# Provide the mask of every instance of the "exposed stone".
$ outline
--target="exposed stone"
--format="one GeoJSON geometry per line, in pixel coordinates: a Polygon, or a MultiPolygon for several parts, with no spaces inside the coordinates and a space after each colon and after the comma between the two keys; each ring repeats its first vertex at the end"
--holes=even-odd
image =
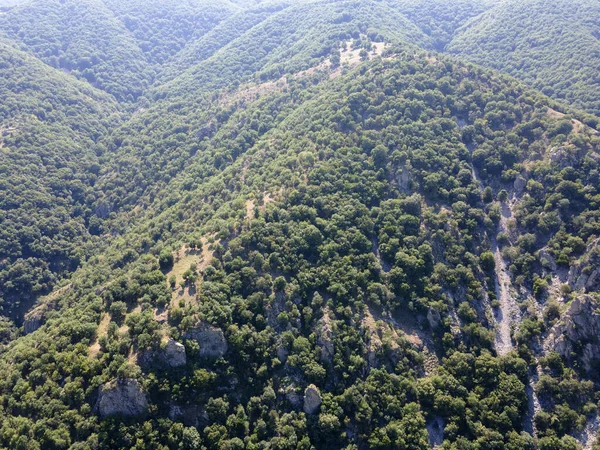
{"type": "Polygon", "coordinates": [[[182,366],[186,364],[186,353],[184,345],[172,339],[170,339],[162,349],[162,351],[160,354],[160,358],[163,362],[171,367],[178,367],[182,366]]]}
{"type": "Polygon", "coordinates": [[[519,175],[515,180],[513,184],[514,190],[517,195],[520,196],[523,194],[527,185],[527,181],[523,176],[519,175]]]}
{"type": "Polygon", "coordinates": [[[199,355],[202,357],[218,358],[223,356],[227,352],[228,346],[222,330],[207,323],[201,322],[194,328],[188,331],[184,334],[184,338],[195,340],[199,345],[199,355]]]}
{"type": "Polygon", "coordinates": [[[288,386],[280,392],[283,393],[287,401],[291,404],[294,409],[299,409],[303,404],[303,396],[297,392],[296,386],[293,384],[288,386]]]}
{"type": "MultiPolygon", "coordinates": [[[[287,302],[288,300],[284,292],[277,292],[274,297],[267,306],[266,317],[268,325],[277,330],[280,330],[284,328],[279,320],[279,315],[282,313],[287,311],[287,302]]],[[[290,318],[288,320],[296,322],[293,325],[298,328],[301,326],[301,321],[299,317],[295,319],[290,318]]],[[[287,329],[291,329],[293,324],[289,323],[287,325],[287,329]]],[[[294,299],[295,304],[299,299],[294,299]]]]}
{"type": "Polygon", "coordinates": [[[329,311],[325,308],[323,316],[319,321],[316,328],[317,338],[317,344],[321,349],[321,360],[331,364],[334,354],[334,350],[333,333],[329,311]]]}
{"type": "Polygon", "coordinates": [[[429,324],[432,329],[434,329],[438,327],[441,321],[441,316],[439,311],[431,307],[428,308],[427,319],[429,324]]]}
{"type": "Polygon", "coordinates": [[[171,405],[169,411],[168,415],[171,420],[183,422],[184,426],[202,428],[210,423],[210,421],[206,410],[196,405],[171,405]]]}
{"type": "Polygon", "coordinates": [[[45,313],[45,309],[35,308],[26,314],[24,320],[23,325],[23,329],[25,334],[29,334],[35,331],[40,328],[43,323],[45,313]]]}
{"type": "MultiPolygon", "coordinates": [[[[23,330],[25,334],[29,334],[37,330],[45,323],[48,313],[54,310],[56,305],[54,301],[45,301],[35,306],[35,307],[25,314],[24,319],[23,326],[23,330]]],[[[60,291],[54,291],[59,293],[60,291]]]]}
{"type": "Polygon", "coordinates": [[[148,407],[148,400],[146,394],[137,380],[133,379],[127,379],[123,380],[114,380],[101,386],[99,391],[98,406],[98,412],[101,417],[118,414],[125,416],[137,416],[145,413],[148,407]]]}
{"type": "Polygon", "coordinates": [[[556,262],[552,255],[545,249],[541,249],[539,252],[539,258],[541,262],[545,261],[549,268],[554,272],[557,268],[556,262]]]}
{"type": "Polygon", "coordinates": [[[311,384],[306,389],[304,395],[303,409],[306,414],[315,414],[321,406],[322,400],[320,393],[317,387],[311,384]]]}
{"type": "Polygon", "coordinates": [[[404,165],[397,171],[396,180],[401,191],[404,192],[409,192],[411,178],[409,168],[404,165]]]}
{"type": "Polygon", "coordinates": [[[600,336],[600,300],[588,295],[584,295],[573,299],[560,321],[550,331],[544,346],[546,351],[554,350],[562,356],[570,363],[578,356],[586,369],[591,371],[593,360],[600,358],[600,344],[597,337],[600,336]],[[583,351],[580,355],[576,355],[577,350],[583,343],[583,351]]]}
{"type": "Polygon", "coordinates": [[[574,166],[581,157],[581,151],[577,151],[578,149],[573,146],[568,147],[566,146],[562,146],[555,148],[551,149],[549,153],[549,158],[551,162],[556,164],[562,169],[570,166],[574,166]]]}
{"type": "Polygon", "coordinates": [[[587,247],[583,256],[571,266],[568,276],[568,282],[575,291],[582,290],[586,292],[592,292],[600,290],[600,240],[596,239],[587,247]]]}
{"type": "Polygon", "coordinates": [[[287,348],[283,346],[281,342],[280,341],[278,345],[276,350],[277,358],[283,363],[287,362],[288,353],[289,353],[287,348]]]}

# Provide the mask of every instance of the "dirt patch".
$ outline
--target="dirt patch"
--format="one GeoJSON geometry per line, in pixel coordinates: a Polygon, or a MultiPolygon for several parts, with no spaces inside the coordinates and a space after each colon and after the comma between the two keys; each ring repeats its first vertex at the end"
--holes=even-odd
{"type": "Polygon", "coordinates": [[[288,85],[284,77],[277,80],[258,84],[246,84],[241,86],[236,90],[232,92],[222,94],[218,102],[220,106],[227,108],[240,103],[250,103],[257,100],[264,95],[275,92],[281,92],[288,85]]]}
{"type": "Polygon", "coordinates": [[[96,334],[96,338],[94,342],[90,345],[88,354],[90,358],[95,358],[98,354],[101,348],[100,345],[99,340],[102,336],[106,336],[111,320],[111,315],[106,311],[101,318],[96,334]]]}
{"type": "MultiPolygon", "coordinates": [[[[209,248],[210,244],[206,238],[201,239],[202,249],[192,249],[184,244],[174,255],[175,262],[171,271],[167,273],[167,281],[174,275],[176,282],[176,288],[172,291],[171,307],[176,307],[182,300],[185,302],[196,302],[197,284],[188,282],[183,288],[181,284],[184,280],[183,275],[192,265],[196,264],[196,274],[200,274],[210,263],[213,258],[214,252],[209,248]]],[[[164,322],[164,317],[160,314],[168,316],[168,311],[164,310],[158,311],[155,311],[155,320],[164,322]]]]}
{"type": "MultiPolygon", "coordinates": [[[[581,134],[587,131],[592,131],[592,129],[584,124],[580,121],[576,119],[571,119],[571,123],[573,127],[573,131],[577,134],[581,134]]],[[[559,119],[564,118],[566,114],[562,113],[551,108],[548,108],[547,112],[547,116],[548,116],[554,119],[559,119]]]]}
{"type": "Polygon", "coordinates": [[[254,211],[256,204],[254,200],[253,199],[249,199],[246,203],[246,219],[251,221],[254,217],[254,211]]]}

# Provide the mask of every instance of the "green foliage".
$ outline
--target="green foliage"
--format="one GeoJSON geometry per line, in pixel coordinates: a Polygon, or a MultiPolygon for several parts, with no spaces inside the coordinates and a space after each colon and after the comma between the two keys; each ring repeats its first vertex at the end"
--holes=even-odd
{"type": "Polygon", "coordinates": [[[503,71],[524,81],[548,95],[594,114],[600,114],[600,84],[596,76],[600,67],[598,34],[599,30],[597,21],[593,20],[600,12],[597,2],[586,0],[568,1],[562,0],[549,4],[543,0],[520,1],[512,0],[499,3],[483,14],[475,21],[458,31],[446,48],[449,52],[465,57],[474,62],[503,71]]]}
{"type": "MultiPolygon", "coordinates": [[[[589,246],[600,233],[598,136],[570,117],[548,114],[548,99],[494,72],[416,49],[412,44],[439,48],[485,7],[461,0],[454,9],[444,2],[329,2],[253,5],[250,12],[228,3],[110,0],[100,3],[48,2],[11,10],[12,37],[28,51],[53,64],[45,49],[57,45],[72,64],[85,48],[102,50],[87,75],[104,77],[106,91],[124,63],[141,65],[113,94],[127,103],[140,94],[135,113],[82,83],[6,45],[0,89],[5,93],[2,184],[2,295],[9,311],[23,294],[47,293],[54,281],[78,267],[71,280],[36,308],[41,329],[16,339],[17,329],[6,321],[0,321],[0,448],[333,448],[429,448],[428,429],[441,422],[444,433],[442,448],[536,448],[534,439],[522,429],[528,416],[527,387],[539,342],[560,312],[550,300],[543,320],[524,302],[514,335],[519,350],[498,357],[488,300],[493,304],[497,257],[505,257],[517,300],[542,301],[551,293],[552,258],[565,267],[589,256],[589,246]],[[119,378],[137,378],[151,401],[147,416],[136,418],[99,417],[94,409],[100,384],[119,378]],[[185,344],[187,363],[171,368],[164,356],[170,338],[185,344]],[[181,282],[165,275],[175,264],[172,250],[189,244],[181,282]],[[313,415],[303,412],[303,392],[315,383],[322,401],[313,415]],[[91,28],[107,35],[85,34],[84,8],[99,9],[91,28]],[[102,44],[123,34],[123,53],[102,44]],[[224,342],[227,348],[220,357],[202,356],[224,342]],[[373,57],[373,44],[387,43],[382,59],[373,57]],[[349,46],[357,54],[355,65],[342,62],[349,46]],[[75,13],[73,31],[64,27],[70,9],[75,13]],[[501,256],[492,237],[500,231],[501,256]]],[[[545,408],[535,417],[541,448],[568,448],[591,412],[594,384],[579,377],[557,353],[538,360],[544,369],[536,388],[545,408]]]]}

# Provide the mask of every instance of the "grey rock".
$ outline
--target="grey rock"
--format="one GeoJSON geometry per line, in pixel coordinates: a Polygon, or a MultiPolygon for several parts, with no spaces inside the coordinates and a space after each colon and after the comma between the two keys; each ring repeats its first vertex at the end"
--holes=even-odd
{"type": "Polygon", "coordinates": [[[523,194],[527,185],[527,181],[523,176],[519,175],[515,180],[513,184],[514,189],[515,193],[519,196],[523,194]]]}
{"type": "Polygon", "coordinates": [[[545,342],[545,351],[553,350],[560,354],[567,362],[572,363],[576,355],[576,349],[584,342],[583,351],[580,357],[584,366],[588,371],[592,369],[593,360],[600,358],[600,345],[597,338],[600,334],[600,301],[596,298],[588,295],[584,295],[573,299],[560,321],[551,329],[545,342]]]}
{"type": "Polygon", "coordinates": [[[317,344],[321,349],[321,360],[331,364],[334,354],[333,332],[328,310],[326,309],[323,316],[319,321],[316,328],[317,338],[317,344]]]}
{"type": "Polygon", "coordinates": [[[294,409],[299,409],[303,404],[303,396],[297,392],[296,386],[292,384],[288,386],[284,389],[282,391],[287,401],[291,404],[294,409]]]}
{"type": "Polygon", "coordinates": [[[430,307],[428,308],[427,319],[429,324],[432,329],[434,329],[438,327],[441,321],[441,317],[440,312],[430,307]]]}
{"type": "Polygon", "coordinates": [[[186,353],[184,345],[172,339],[170,339],[162,349],[160,356],[161,360],[166,364],[171,367],[180,367],[186,364],[187,360],[186,357],[186,353]]]}
{"type": "Polygon", "coordinates": [[[98,412],[101,417],[105,417],[110,415],[137,416],[143,414],[147,411],[148,405],[147,394],[143,391],[141,386],[137,380],[131,379],[114,380],[101,386],[99,390],[98,407],[98,412]]]}
{"type": "Polygon", "coordinates": [[[222,330],[207,323],[201,322],[194,328],[188,331],[184,334],[184,338],[194,340],[198,342],[200,349],[198,354],[202,357],[220,358],[227,352],[228,346],[222,330]]]}
{"type": "Polygon", "coordinates": [[[541,249],[539,252],[539,257],[540,261],[546,261],[547,264],[552,271],[555,271],[557,268],[556,262],[552,255],[545,249],[541,249]]]}
{"type": "Polygon", "coordinates": [[[320,407],[322,400],[320,393],[317,387],[311,384],[306,389],[304,395],[303,409],[305,413],[310,415],[316,413],[320,407]]]}
{"type": "Polygon", "coordinates": [[[287,349],[280,343],[279,343],[276,350],[277,358],[283,363],[287,362],[288,353],[289,353],[287,349]]]}
{"type": "Polygon", "coordinates": [[[600,240],[596,239],[588,245],[583,256],[570,267],[567,280],[571,287],[576,291],[593,292],[600,290],[600,240]]]}

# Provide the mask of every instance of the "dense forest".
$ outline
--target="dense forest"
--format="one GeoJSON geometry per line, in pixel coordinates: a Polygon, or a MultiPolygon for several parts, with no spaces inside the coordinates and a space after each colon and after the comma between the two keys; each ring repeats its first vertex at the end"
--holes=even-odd
{"type": "Polygon", "coordinates": [[[600,121],[594,0],[571,3],[540,1],[354,1],[84,0],[0,2],[0,422],[0,449],[466,449],[597,450],[600,394],[600,121]]]}

